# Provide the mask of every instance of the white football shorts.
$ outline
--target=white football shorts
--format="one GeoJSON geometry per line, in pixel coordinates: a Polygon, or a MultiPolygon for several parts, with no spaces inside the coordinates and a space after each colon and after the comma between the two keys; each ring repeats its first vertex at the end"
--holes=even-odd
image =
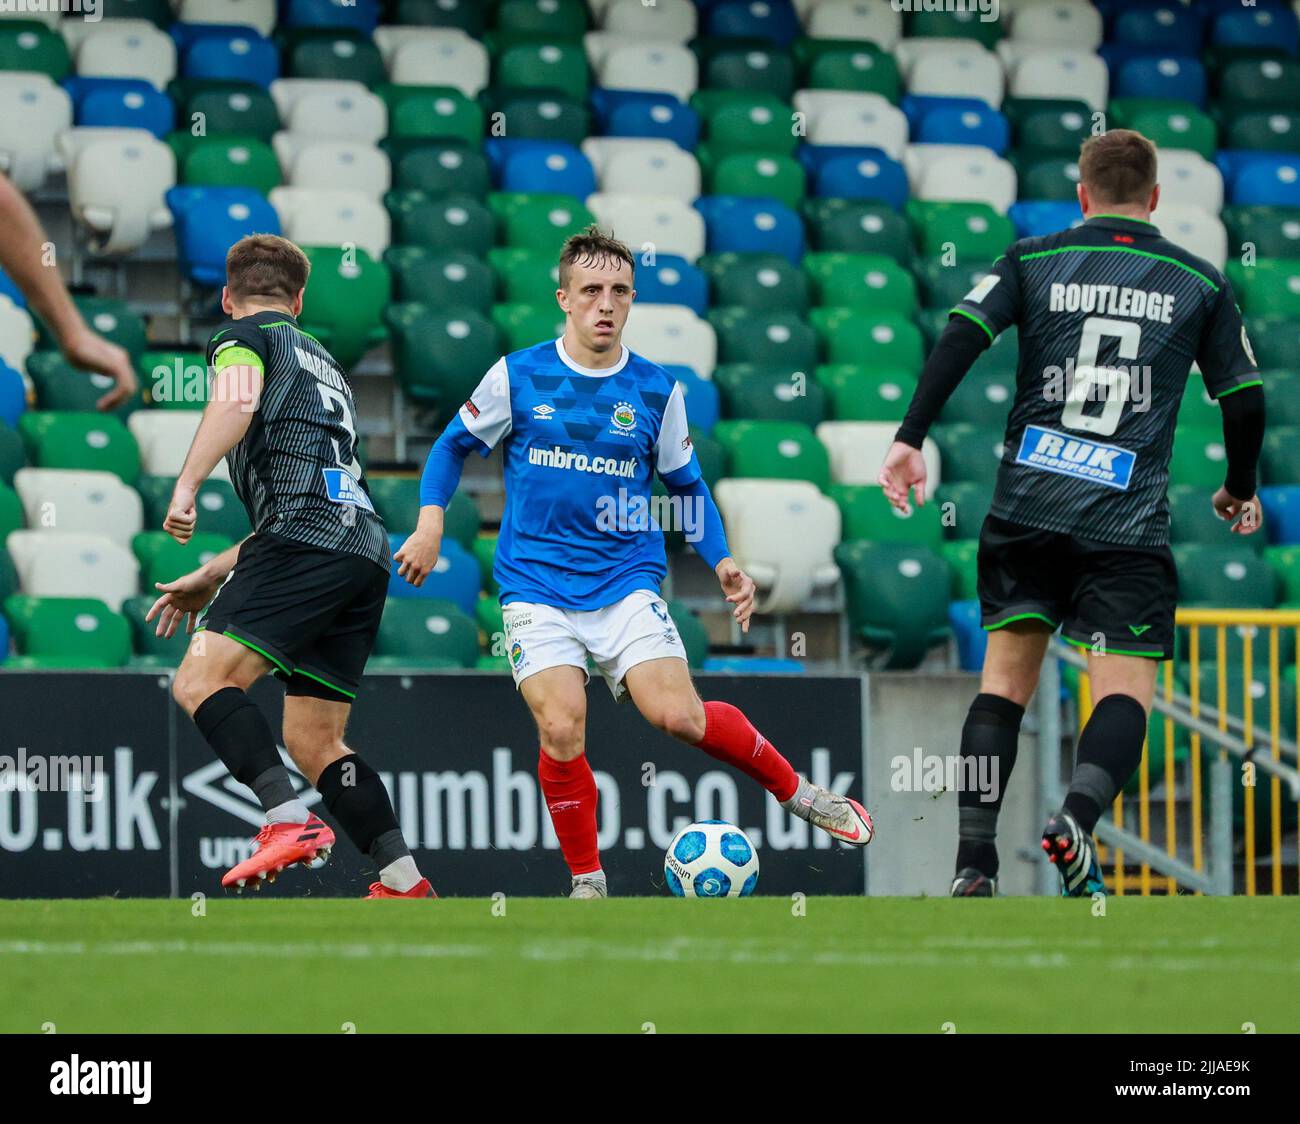
{"type": "Polygon", "coordinates": [[[626,693],[622,681],[630,669],[641,663],[662,658],[686,659],[686,652],[664,599],[650,590],[637,590],[610,606],[590,611],[570,610],[537,603],[513,602],[503,606],[503,618],[512,673],[517,687],[523,680],[539,672],[556,666],[575,666],[588,675],[588,654],[597,666],[617,701],[626,693]]]}

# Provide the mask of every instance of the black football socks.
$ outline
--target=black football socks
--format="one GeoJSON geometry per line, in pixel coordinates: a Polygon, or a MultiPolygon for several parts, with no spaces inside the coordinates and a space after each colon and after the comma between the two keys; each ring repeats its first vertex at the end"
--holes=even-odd
{"type": "Polygon", "coordinates": [[[991,878],[997,877],[999,865],[996,843],[997,822],[1007,784],[1016,761],[1019,732],[1025,708],[1008,699],[991,693],[981,693],[973,700],[963,727],[960,754],[964,781],[958,793],[959,831],[956,871],[973,868],[991,878]]]}
{"type": "Polygon", "coordinates": [[[1142,704],[1128,694],[1106,695],[1096,704],[1079,738],[1074,771],[1063,808],[1075,818],[1084,830],[1091,834],[1104,809],[1110,805],[1139,765],[1147,726],[1147,714],[1142,704]]]}
{"type": "Polygon", "coordinates": [[[401,832],[387,791],[377,772],[357,754],[350,753],[330,763],[321,773],[316,784],[327,808],[362,854],[367,854],[381,871],[392,863],[411,854],[401,832]]]}
{"type": "Polygon", "coordinates": [[[235,779],[252,789],[265,812],[298,799],[288,771],[281,761],[273,732],[263,713],[240,688],[232,686],[220,689],[204,700],[194,712],[193,719],[200,732],[235,779]]]}

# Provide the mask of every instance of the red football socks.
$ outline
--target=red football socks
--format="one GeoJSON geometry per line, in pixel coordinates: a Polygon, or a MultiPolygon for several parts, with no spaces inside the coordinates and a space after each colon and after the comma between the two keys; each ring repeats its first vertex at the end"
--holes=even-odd
{"type": "Polygon", "coordinates": [[[758,782],[781,802],[793,796],[798,786],[798,778],[792,766],[766,738],[756,730],[740,710],[725,702],[709,701],[703,704],[706,717],[705,735],[697,745],[711,756],[737,768],[758,782]]]}
{"type": "Polygon", "coordinates": [[[595,779],[585,754],[566,762],[558,761],[542,747],[539,754],[538,774],[541,787],[564,858],[574,876],[591,873],[601,869],[597,841],[597,811],[598,791],[595,779]]]}

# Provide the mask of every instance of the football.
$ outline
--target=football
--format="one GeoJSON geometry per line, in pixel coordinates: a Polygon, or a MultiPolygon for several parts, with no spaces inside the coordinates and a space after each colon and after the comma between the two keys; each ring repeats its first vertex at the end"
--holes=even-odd
{"type": "Polygon", "coordinates": [[[739,827],[721,820],[710,820],[690,824],[679,832],[670,845],[665,856],[665,875],[668,888],[676,897],[743,897],[753,894],[758,880],[759,860],[754,844],[739,827]]]}

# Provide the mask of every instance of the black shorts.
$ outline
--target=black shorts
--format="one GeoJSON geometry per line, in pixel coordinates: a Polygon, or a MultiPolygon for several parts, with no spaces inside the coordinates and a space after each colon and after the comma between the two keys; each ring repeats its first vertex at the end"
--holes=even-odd
{"type": "Polygon", "coordinates": [[[275,665],[272,673],[287,681],[288,693],[334,699],[355,697],[380,624],[390,576],[380,564],[358,555],[313,547],[272,534],[256,534],[242,545],[236,564],[197,627],[223,634],[259,652],[275,665]]]}
{"type": "Polygon", "coordinates": [[[1121,654],[1157,657],[1172,656],[1177,587],[1176,567],[1169,546],[1140,547],[1101,542],[1017,524],[990,514],[982,525],[978,555],[978,590],[984,629],[993,630],[1018,619],[1037,618],[1055,628],[1060,625],[1064,639],[1077,646],[1121,654]]]}

